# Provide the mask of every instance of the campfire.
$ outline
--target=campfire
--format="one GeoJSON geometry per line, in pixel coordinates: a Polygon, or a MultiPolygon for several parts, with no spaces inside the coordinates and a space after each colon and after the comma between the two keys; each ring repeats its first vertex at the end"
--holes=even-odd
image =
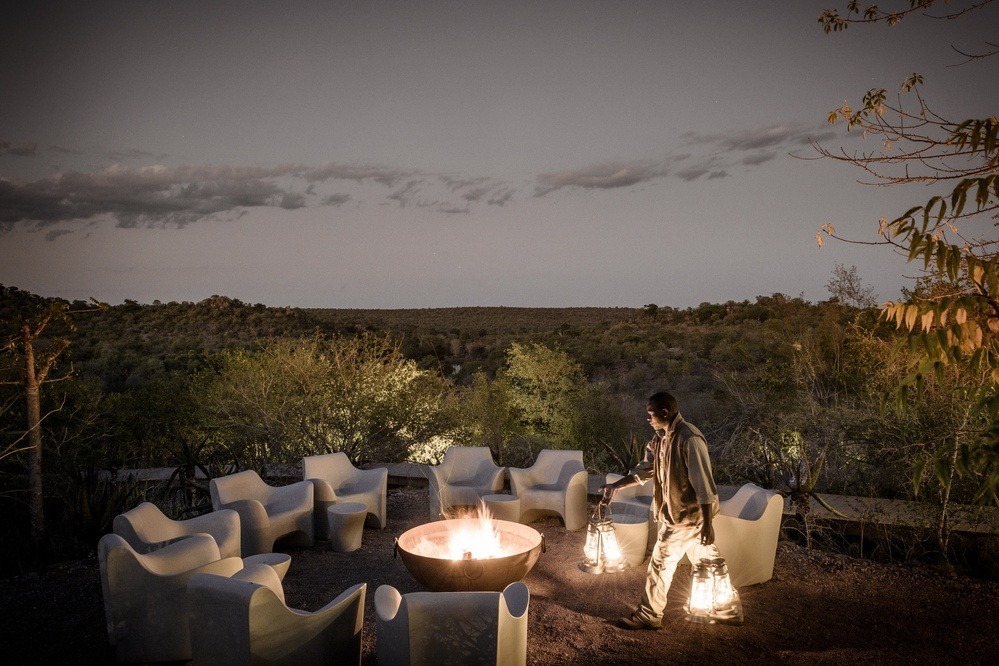
{"type": "Polygon", "coordinates": [[[476,516],[448,519],[417,526],[401,534],[396,542],[396,548],[405,566],[416,580],[432,591],[501,591],[510,583],[522,579],[533,567],[544,548],[544,536],[532,528],[515,522],[493,519],[485,508],[480,507],[476,516]]]}

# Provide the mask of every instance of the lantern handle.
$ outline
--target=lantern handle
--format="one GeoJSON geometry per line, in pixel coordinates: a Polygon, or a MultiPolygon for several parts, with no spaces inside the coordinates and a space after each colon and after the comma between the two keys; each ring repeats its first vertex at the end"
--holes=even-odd
{"type": "Polygon", "coordinates": [[[602,500],[597,502],[594,509],[593,517],[597,522],[612,518],[612,511],[610,507],[610,503],[606,503],[602,500]],[[606,514],[603,513],[606,508],[606,514]]]}

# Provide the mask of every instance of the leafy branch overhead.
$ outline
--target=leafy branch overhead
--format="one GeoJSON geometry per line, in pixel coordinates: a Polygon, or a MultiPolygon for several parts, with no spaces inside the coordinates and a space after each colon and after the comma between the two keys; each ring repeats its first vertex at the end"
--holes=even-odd
{"type": "MultiPolygon", "coordinates": [[[[940,379],[945,372],[983,377],[978,387],[968,395],[986,425],[972,433],[959,437],[964,452],[937,474],[951,474],[954,470],[986,472],[980,496],[995,498],[999,480],[999,426],[994,425],[999,413],[999,238],[995,232],[999,211],[999,120],[995,117],[950,119],[936,112],[923,96],[924,76],[915,72],[902,81],[895,95],[882,86],[868,91],[857,109],[846,103],[828,113],[828,123],[846,122],[847,131],[861,130],[864,140],[876,140],[875,148],[856,152],[834,151],[812,143],[821,156],[851,164],[866,176],[862,183],[878,186],[918,184],[941,189],[937,194],[891,219],[880,218],[877,244],[886,245],[921,267],[923,277],[904,299],[883,305],[882,317],[910,335],[909,343],[920,359],[895,393],[900,406],[907,403],[911,390],[921,390],[930,376],[940,379]]],[[[825,9],[817,19],[826,33],[840,32],[855,24],[885,23],[892,27],[906,20],[954,20],[983,11],[996,0],[987,0],[954,6],[932,0],[907,0],[890,9],[850,1],[843,16],[836,9],[825,9]]],[[[999,51],[997,44],[986,42],[969,51],[952,47],[963,59],[958,65],[985,67],[999,51]]],[[[820,246],[824,236],[857,243],[837,235],[835,228],[827,223],[817,237],[820,246]]],[[[980,77],[983,82],[994,80],[994,73],[980,77]]]]}

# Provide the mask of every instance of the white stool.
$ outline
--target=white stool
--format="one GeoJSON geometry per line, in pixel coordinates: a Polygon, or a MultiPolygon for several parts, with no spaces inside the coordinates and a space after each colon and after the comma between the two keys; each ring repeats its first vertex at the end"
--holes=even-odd
{"type": "Polygon", "coordinates": [[[483,503],[494,519],[515,522],[519,522],[520,516],[521,502],[518,496],[505,494],[490,494],[482,497],[483,503]]]}
{"type": "Polygon", "coordinates": [[[367,507],[364,503],[350,502],[344,503],[334,503],[327,508],[327,518],[331,548],[335,552],[351,552],[361,548],[364,522],[367,512],[367,507]]]}
{"type": "Polygon", "coordinates": [[[647,511],[636,511],[625,505],[616,505],[612,502],[610,515],[616,536],[624,558],[630,567],[639,566],[645,561],[649,542],[649,515],[647,511]]]}

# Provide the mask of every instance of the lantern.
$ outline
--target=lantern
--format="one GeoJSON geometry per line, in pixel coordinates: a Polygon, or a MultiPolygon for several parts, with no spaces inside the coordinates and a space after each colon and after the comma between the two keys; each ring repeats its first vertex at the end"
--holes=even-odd
{"type": "Polygon", "coordinates": [[[741,625],[743,621],[743,611],[738,593],[732,585],[724,558],[703,558],[693,568],[690,597],[686,609],[688,621],[713,624],[718,623],[741,625]]]}
{"type": "Polygon", "coordinates": [[[617,539],[612,520],[609,515],[603,516],[604,503],[600,502],[589,520],[584,548],[584,559],[580,566],[583,571],[594,574],[623,571],[627,566],[617,539]]]}
{"type": "Polygon", "coordinates": [[[713,606],[713,584],[711,572],[704,559],[693,566],[690,595],[686,610],[687,614],[686,618],[690,621],[702,623],[710,623],[710,616],[713,606]]]}

